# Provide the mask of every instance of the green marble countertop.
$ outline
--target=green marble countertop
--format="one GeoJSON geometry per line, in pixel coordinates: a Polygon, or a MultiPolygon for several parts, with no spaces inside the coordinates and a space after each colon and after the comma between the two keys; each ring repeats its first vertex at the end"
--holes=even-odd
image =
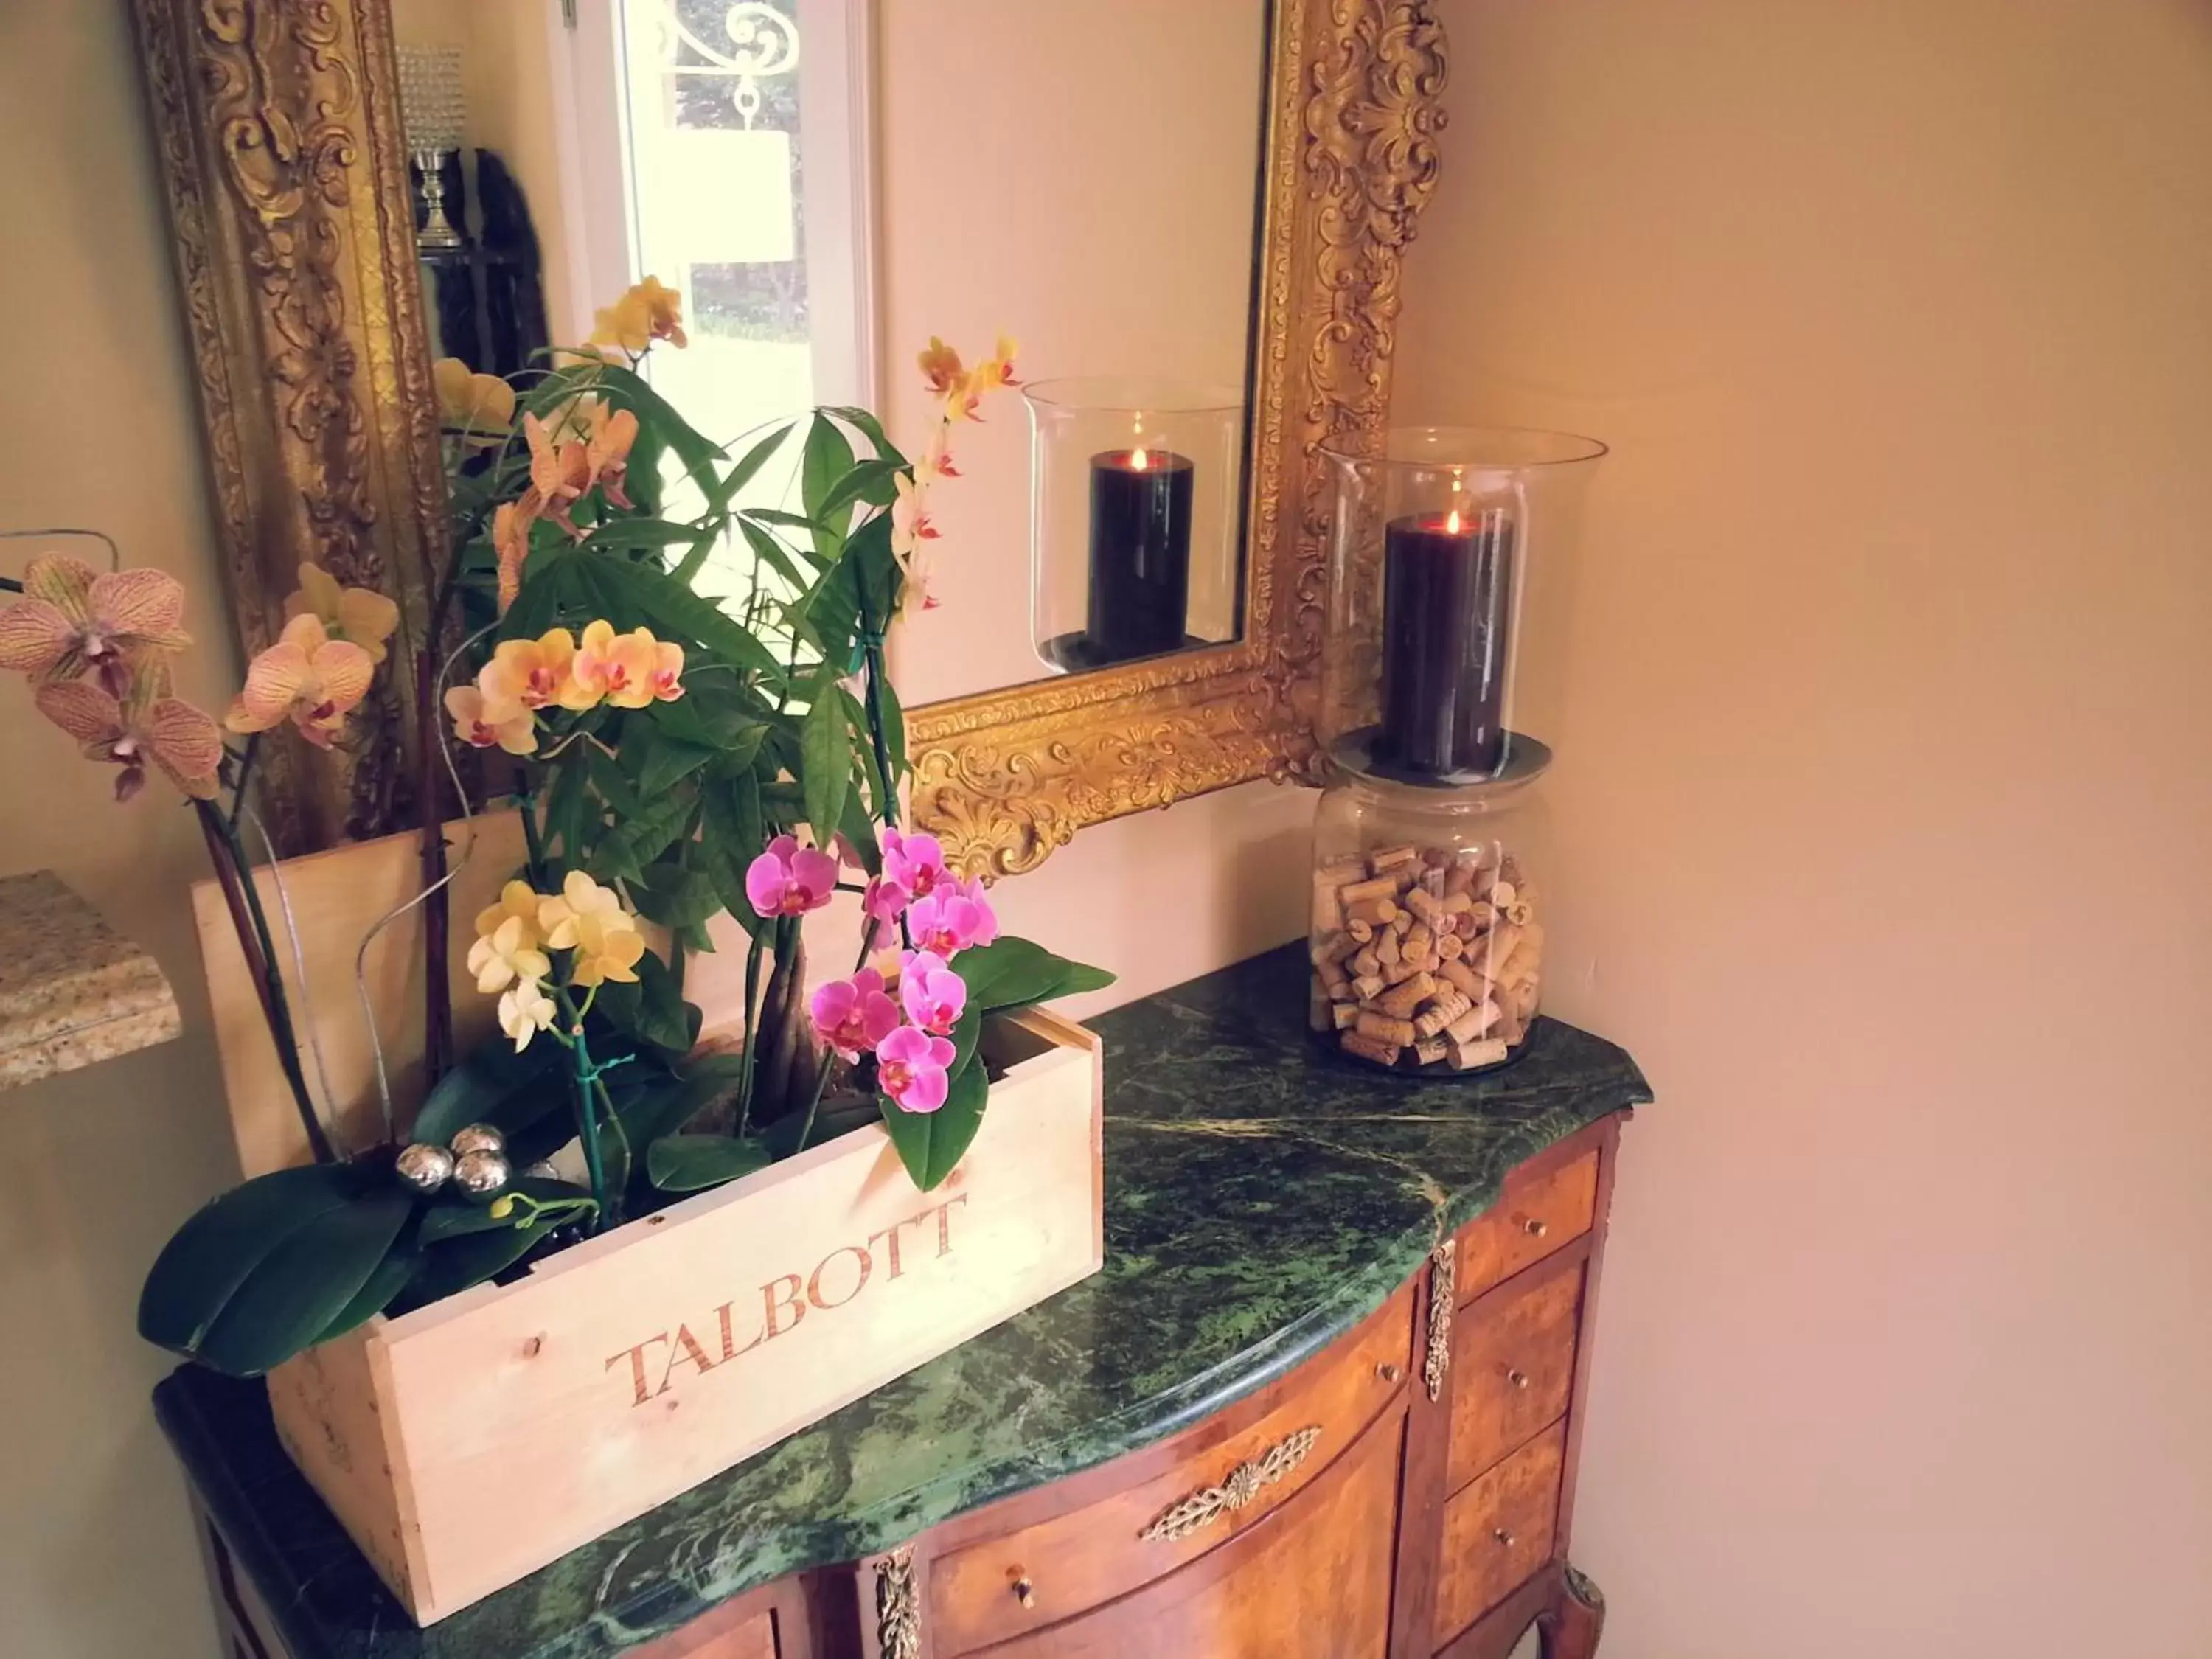
{"type": "Polygon", "coordinates": [[[602,1659],[650,1641],[730,1597],[787,1572],[889,1548],[946,1517],[1152,1443],[1287,1372],[1379,1306],[1445,1236],[1489,1206],[1510,1168],[1601,1116],[1651,1098],[1643,1077],[1621,1048],[1557,1021],[1541,1020],[1515,1063],[1477,1079],[1378,1074],[1311,1043],[1304,1029],[1304,953],[1294,945],[1128,1005],[1091,1022],[1105,1041],[1105,1264],[1103,1272],[426,1632],[416,1629],[276,1446],[262,1387],[181,1369],[155,1392],[160,1420],[300,1659],[602,1659]]]}

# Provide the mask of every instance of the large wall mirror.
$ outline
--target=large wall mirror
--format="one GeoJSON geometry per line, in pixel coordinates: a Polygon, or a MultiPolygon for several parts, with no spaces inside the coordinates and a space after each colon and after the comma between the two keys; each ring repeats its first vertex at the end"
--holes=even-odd
{"type": "MultiPolygon", "coordinates": [[[[419,606],[422,559],[443,535],[428,364],[447,355],[501,373],[589,332],[594,307],[648,274],[682,294],[689,348],[653,356],[655,382],[703,431],[725,441],[816,404],[870,404],[897,439],[929,418],[915,354],[933,334],[979,349],[1012,334],[1024,390],[962,432],[958,483],[933,498],[933,609],[892,639],[916,769],[911,807],[968,867],[1002,874],[1031,866],[1086,823],[1310,763],[1310,701],[1321,612],[1318,440],[1378,428],[1387,411],[1399,255],[1434,179],[1443,41],[1424,0],[468,0],[138,1],[242,641],[261,645],[302,557],[419,606]]],[[[280,782],[294,849],[378,830],[414,735],[395,713],[353,757],[311,757],[280,782]]]]}

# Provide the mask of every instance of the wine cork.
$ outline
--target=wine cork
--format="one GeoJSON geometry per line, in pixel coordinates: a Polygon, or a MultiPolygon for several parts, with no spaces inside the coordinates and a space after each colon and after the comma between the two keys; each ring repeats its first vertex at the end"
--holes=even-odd
{"type": "Polygon", "coordinates": [[[1483,976],[1474,972],[1463,959],[1443,962],[1434,971],[1437,976],[1445,981],[1471,998],[1478,1000],[1486,994],[1487,982],[1483,976]]]}
{"type": "Polygon", "coordinates": [[[1345,933],[1357,944],[1366,944],[1371,940],[1376,931],[1374,924],[1361,919],[1352,918],[1345,922],[1345,933]]]}
{"type": "Polygon", "coordinates": [[[1359,1035],[1401,1048],[1410,1045],[1415,1039],[1414,1027],[1409,1019],[1395,1018],[1370,1008],[1362,1011],[1355,1024],[1355,1030],[1359,1035]]]}
{"type": "Polygon", "coordinates": [[[1339,889],[1339,897],[1349,915],[1358,904],[1370,900],[1395,900],[1399,889],[1394,878],[1385,875],[1371,879],[1352,883],[1339,889]]]}
{"type": "Polygon", "coordinates": [[[1451,1045],[1449,1060],[1454,1069],[1462,1071],[1473,1069],[1505,1060],[1509,1052],[1508,1045],[1504,1040],[1491,1038],[1470,1043],[1451,1045]]]}
{"type": "Polygon", "coordinates": [[[1415,1056],[1424,1065],[1438,1063],[1447,1060],[1450,1051],[1450,1044],[1443,1037],[1431,1037],[1418,1041],[1414,1046],[1415,1056]]]}
{"type": "Polygon", "coordinates": [[[1353,980],[1352,988],[1362,1002],[1370,1001],[1380,996],[1386,988],[1386,982],[1379,973],[1360,975],[1353,980]]]}
{"type": "Polygon", "coordinates": [[[1387,992],[1377,1000],[1376,1006],[1381,1012],[1395,1018],[1411,1018],[1421,1004],[1432,997],[1437,990],[1436,981],[1426,971],[1416,970],[1407,978],[1387,992]]]}
{"type": "Polygon", "coordinates": [[[1343,1051],[1387,1066],[1395,1066],[1404,1046],[1370,1037],[1356,1030],[1343,1033],[1339,1042],[1343,1051]]]}
{"type": "Polygon", "coordinates": [[[1326,995],[1331,998],[1340,998],[1349,994],[1350,980],[1340,965],[1334,962],[1324,961],[1316,964],[1316,979],[1326,995]]]}
{"type": "Polygon", "coordinates": [[[1437,958],[1441,962],[1459,960],[1462,957],[1467,944],[1455,933],[1448,933],[1437,939],[1436,948],[1437,958]]]}
{"type": "Polygon", "coordinates": [[[1381,934],[1372,947],[1383,967],[1395,966],[1401,959],[1402,950],[1400,935],[1395,930],[1381,934]]]}
{"type": "Polygon", "coordinates": [[[1455,988],[1443,986],[1438,990],[1428,1006],[1414,1016],[1417,1036],[1433,1037],[1470,1012],[1474,1006],[1468,997],[1455,988]]]}
{"type": "Polygon", "coordinates": [[[1445,1034],[1455,1042],[1465,1043],[1473,1042],[1480,1037],[1499,1021],[1503,1014],[1496,1002],[1485,999],[1469,1004],[1466,1010],[1445,1027],[1445,1034]]]}
{"type": "Polygon", "coordinates": [[[1424,888],[1417,886],[1407,892],[1405,907],[1422,923],[1433,927],[1448,914],[1441,899],[1430,894],[1424,888]]]}
{"type": "Polygon", "coordinates": [[[1394,923],[1401,913],[1400,908],[1390,896],[1372,896],[1349,902],[1345,906],[1344,915],[1352,921],[1366,923],[1378,929],[1394,923]]]}
{"type": "Polygon", "coordinates": [[[1355,1026],[1360,1010],[1359,1004],[1351,1001],[1337,1001],[1331,1004],[1331,1012],[1334,1029],[1340,1031],[1350,1030],[1355,1026]]]}
{"type": "Polygon", "coordinates": [[[1401,866],[1417,865],[1420,856],[1420,850],[1411,843],[1374,850],[1368,856],[1368,868],[1371,875],[1378,877],[1401,866]]]}
{"type": "Polygon", "coordinates": [[[1348,958],[1348,965],[1352,975],[1357,977],[1365,977],[1379,974],[1382,965],[1377,949],[1371,945],[1361,948],[1348,958]]]}

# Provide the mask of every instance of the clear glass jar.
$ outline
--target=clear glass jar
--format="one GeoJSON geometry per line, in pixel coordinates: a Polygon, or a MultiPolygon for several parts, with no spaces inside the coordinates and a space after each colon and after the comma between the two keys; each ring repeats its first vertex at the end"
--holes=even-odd
{"type": "MultiPolygon", "coordinates": [[[[1527,732],[1523,640],[1553,640],[1561,630],[1561,571],[1577,534],[1583,488],[1607,447],[1594,439],[1516,428],[1407,428],[1386,430],[1377,439],[1324,442],[1334,480],[1329,588],[1318,726],[1323,744],[1357,769],[1427,785],[1480,782],[1510,769],[1513,744],[1527,732]]],[[[1537,669],[1557,675],[1562,653],[1553,649],[1537,669]]],[[[1556,698],[1533,699],[1540,720],[1556,698]]]]}
{"type": "Polygon", "coordinates": [[[1087,378],[1040,381],[1024,388],[1032,430],[1032,635],[1040,659],[1054,671],[1075,672],[1237,639],[1241,613],[1238,551],[1243,402],[1232,389],[1152,380],[1087,378]]]}
{"type": "Polygon", "coordinates": [[[1508,774],[1487,783],[1445,788],[1407,783],[1334,765],[1323,789],[1315,823],[1310,934],[1310,1024],[1349,1056],[1380,1066],[1439,1073],[1478,1073],[1507,1061],[1526,1040],[1540,1006],[1544,945],[1544,896],[1540,872],[1548,842],[1540,793],[1534,787],[1543,769],[1530,744],[1521,747],[1508,774]]]}

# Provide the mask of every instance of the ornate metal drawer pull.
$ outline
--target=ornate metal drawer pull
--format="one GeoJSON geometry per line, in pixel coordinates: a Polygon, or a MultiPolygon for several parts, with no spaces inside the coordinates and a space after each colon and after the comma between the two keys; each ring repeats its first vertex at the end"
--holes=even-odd
{"type": "Polygon", "coordinates": [[[1246,1508],[1264,1487],[1282,1480],[1304,1462],[1321,1437],[1319,1425],[1303,1428],[1252,1459],[1232,1468],[1219,1485],[1201,1488],[1164,1511],[1139,1534],[1141,1540],[1174,1541],[1190,1535],[1222,1516],[1246,1508]]]}
{"type": "Polygon", "coordinates": [[[1433,1402],[1440,1399],[1450,1359],[1451,1324],[1455,1312],[1455,1243],[1449,1239],[1431,1251],[1427,1331],[1423,1373],[1428,1398],[1433,1402]]]}

